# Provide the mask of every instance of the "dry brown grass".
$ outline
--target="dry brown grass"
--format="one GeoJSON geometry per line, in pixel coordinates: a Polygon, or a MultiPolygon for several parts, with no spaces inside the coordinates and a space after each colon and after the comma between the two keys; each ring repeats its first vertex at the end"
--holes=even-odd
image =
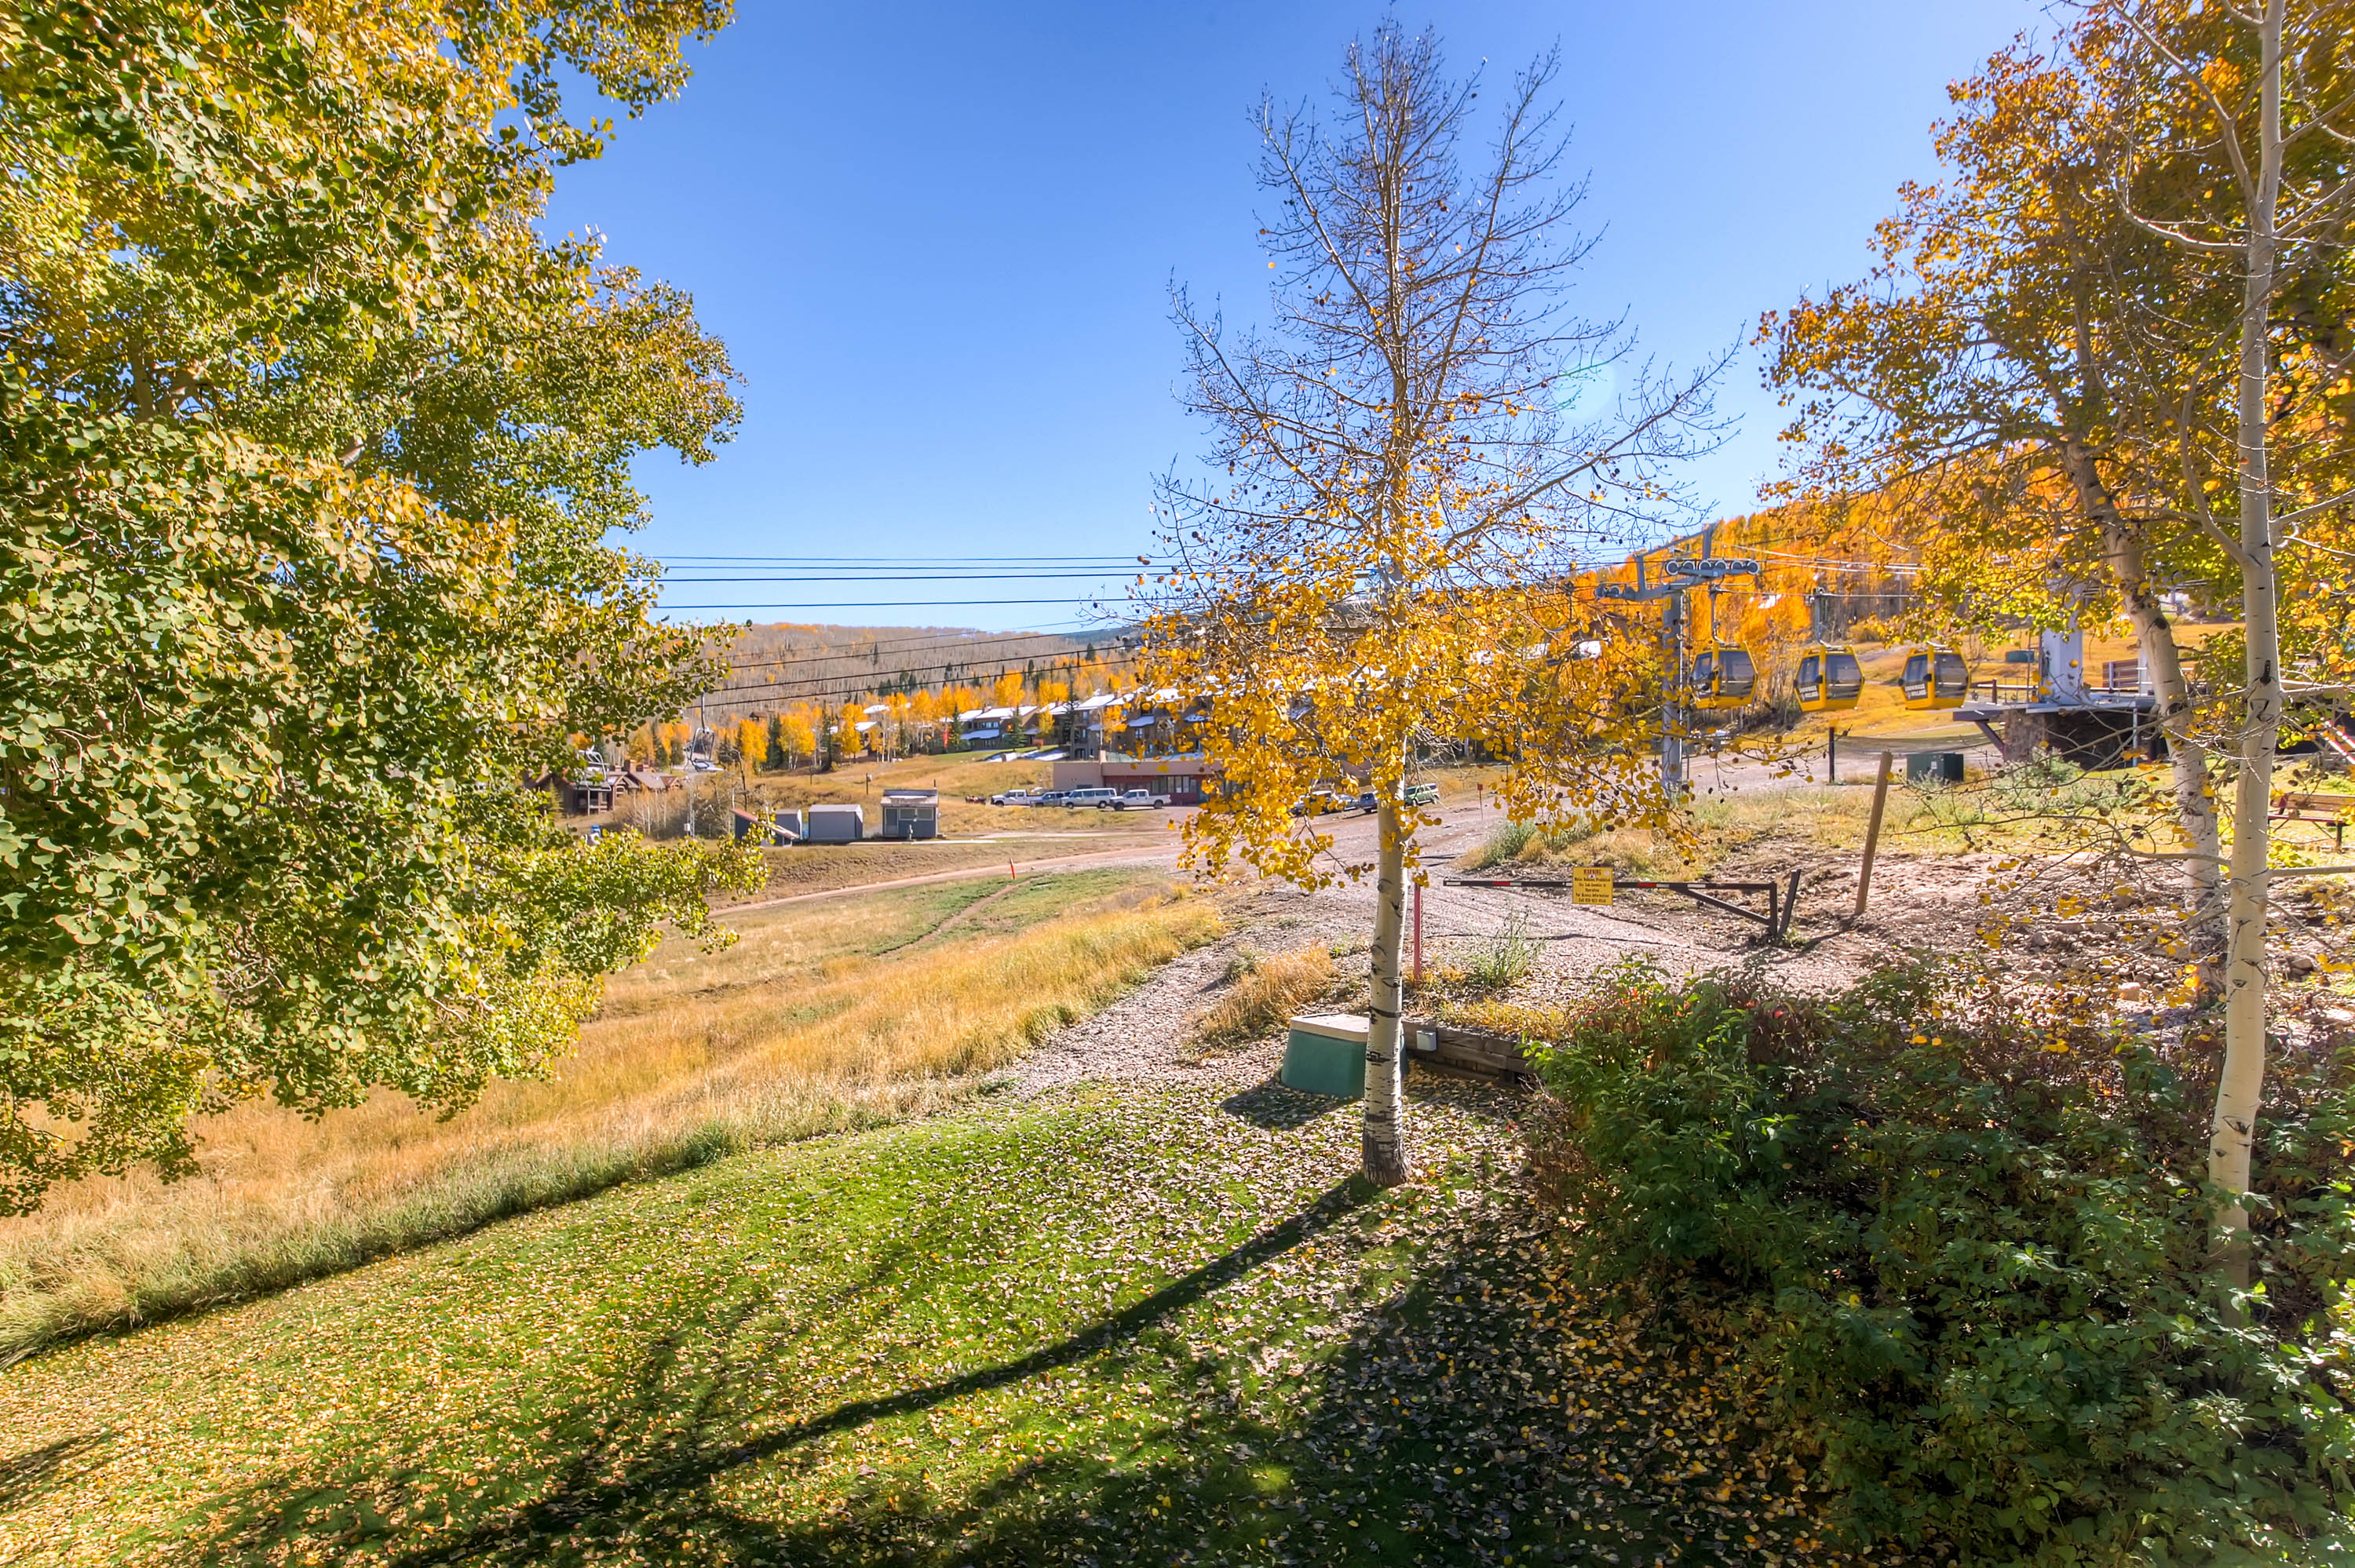
{"type": "Polygon", "coordinates": [[[1319,945],[1270,957],[1239,952],[1231,969],[1231,983],[1197,1025],[1197,1044],[1207,1050],[1246,1044],[1263,1038],[1334,987],[1336,973],[1330,950],[1319,945]]]}
{"type": "Polygon", "coordinates": [[[467,1114],[438,1121],[393,1094],[313,1123],[270,1106],[247,1107],[206,1125],[201,1174],[169,1186],[144,1174],[60,1189],[39,1214],[0,1223],[0,1358],[98,1328],[126,1325],[284,1286],[633,1178],[690,1167],[742,1149],[888,1121],[948,1102],[1060,1025],[1101,1007],[1156,966],[1216,934],[1211,906],[1137,872],[1097,872],[1006,885],[959,882],[744,916],[739,945],[713,955],[674,942],[615,980],[576,1051],[548,1080],[498,1085],[467,1114]]]}

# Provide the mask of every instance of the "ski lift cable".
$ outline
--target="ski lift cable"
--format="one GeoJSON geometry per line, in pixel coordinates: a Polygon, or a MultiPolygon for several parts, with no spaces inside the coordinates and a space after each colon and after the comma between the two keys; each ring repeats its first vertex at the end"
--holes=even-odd
{"type": "MultiPolygon", "coordinates": [[[[1040,640],[1052,640],[1062,644],[1102,631],[1081,622],[1067,629],[1050,628],[999,634],[988,634],[962,641],[945,633],[844,644],[839,651],[809,652],[761,660],[748,660],[733,665],[739,671],[791,667],[808,664],[874,660],[888,656],[961,653],[1040,640]]],[[[1086,652],[1085,649],[1058,647],[1039,651],[1047,653],[1086,652]]]]}
{"type": "MultiPolygon", "coordinates": [[[[883,691],[895,682],[911,682],[920,686],[932,683],[920,677],[937,675],[947,679],[963,666],[951,665],[938,667],[923,666],[888,672],[880,678],[865,682],[812,677],[801,677],[714,689],[704,694],[704,701],[733,707],[748,701],[785,702],[883,691]]],[[[1034,678],[1062,670],[1079,673],[1092,662],[1076,656],[1022,666],[1019,672],[1034,678]]],[[[1003,661],[993,674],[973,670],[958,680],[991,681],[1017,672],[1018,666],[1003,661]]],[[[1134,662],[1130,658],[1094,662],[1117,665],[1134,662]]]]}
{"type": "Polygon", "coordinates": [[[866,599],[843,601],[762,601],[720,604],[664,604],[654,607],[657,612],[771,609],[918,609],[1024,605],[1101,605],[1108,596],[958,599],[953,599],[900,600],[866,599]]]}

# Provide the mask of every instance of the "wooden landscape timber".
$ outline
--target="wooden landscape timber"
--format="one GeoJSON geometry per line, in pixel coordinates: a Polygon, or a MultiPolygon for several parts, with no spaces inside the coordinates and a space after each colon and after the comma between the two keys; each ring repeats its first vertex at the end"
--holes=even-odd
{"type": "Polygon", "coordinates": [[[1402,1024],[1411,1045],[1407,1059],[1415,1071],[1503,1083],[1519,1088],[1534,1088],[1537,1080],[1525,1047],[1530,1043],[1518,1035],[1410,1015],[1402,1024]]]}

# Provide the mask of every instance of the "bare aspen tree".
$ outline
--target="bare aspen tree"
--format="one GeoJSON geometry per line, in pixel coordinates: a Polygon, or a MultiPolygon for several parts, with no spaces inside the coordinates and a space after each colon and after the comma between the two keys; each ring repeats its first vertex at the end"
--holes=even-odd
{"type": "Polygon", "coordinates": [[[1173,311],[1188,347],[1188,406],[1213,428],[1209,482],[1171,478],[1159,487],[1174,570],[1138,588],[1152,611],[1146,677],[1207,699],[1225,782],[1188,828],[1196,864],[1222,865],[1230,856],[1306,885],[1372,873],[1376,882],[1362,1163],[1369,1179],[1395,1184],[1412,1171],[1401,1099],[1401,929],[1418,831],[1437,819],[1405,803],[1402,786],[1420,746],[1491,736],[1510,763],[1501,794],[1518,811],[1651,821],[1664,805],[1618,701],[1639,680],[1645,652],[1582,639],[1590,611],[1569,589],[1581,546],[1631,534],[1673,506],[1669,467],[1710,442],[1709,370],[1674,385],[1632,375],[1624,394],[1596,397],[1633,346],[1621,329],[1569,314],[1562,291],[1590,243],[1571,228],[1583,186],[1561,176],[1564,143],[1546,98],[1553,58],[1518,76],[1493,111],[1494,141],[1476,175],[1459,165],[1459,147],[1474,132],[1479,81],[1447,78],[1436,38],[1385,26],[1348,49],[1330,118],[1260,104],[1261,185],[1275,205],[1260,233],[1273,281],[1267,330],[1234,334],[1179,290],[1173,311]],[[1337,861],[1332,835],[1290,810],[1313,785],[1346,781],[1376,794],[1379,843],[1370,864],[1337,861]]]}

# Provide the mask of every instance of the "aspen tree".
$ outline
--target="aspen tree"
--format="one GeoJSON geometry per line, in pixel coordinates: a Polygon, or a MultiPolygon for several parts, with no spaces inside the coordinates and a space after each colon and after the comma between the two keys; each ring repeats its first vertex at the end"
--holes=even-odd
{"type": "Polygon", "coordinates": [[[684,83],[684,46],[726,21],[725,1],[285,5],[263,0],[27,0],[0,25],[0,1211],[32,1207],[49,1183],[147,1163],[171,1176],[193,1170],[197,1118],[260,1097],[314,1116],[392,1087],[439,1111],[464,1107],[493,1079],[531,1076],[571,1044],[607,973],[644,954],[666,925],[713,936],[707,894],[756,875],[753,856],[613,834],[590,844],[553,821],[531,780],[687,702],[719,673],[699,633],[653,621],[660,568],[606,542],[645,520],[632,465],[657,447],[700,462],[736,422],[731,370],[683,294],[603,262],[595,241],[541,238],[557,171],[599,154],[611,123],[577,113],[583,93],[635,112],[684,83]]]}
{"type": "Polygon", "coordinates": [[[2100,0],[2083,6],[2050,46],[2014,45],[1954,93],[1965,111],[1939,137],[1953,179],[1904,189],[1900,213],[1880,230],[1883,264],[1871,278],[1767,321],[1779,383],[1807,395],[1792,432],[1814,443],[1808,478],[1828,490],[1871,491],[1878,504],[1914,503],[1934,579],[1992,611],[2034,612],[2019,577],[2106,574],[2137,632],[2174,762],[2175,795],[2199,929],[2223,996],[2226,1044],[2211,1138],[2210,1174],[2231,1198],[2220,1214],[2220,1255],[2231,1277],[2245,1284],[2250,1156],[2264,1086],[2271,789],[2275,755],[2300,661],[2311,689],[2337,689],[2348,663],[2345,605],[2320,614],[2336,548],[2296,535],[2345,528],[2351,472],[2343,411],[2350,396],[2350,221],[2355,216],[2355,8],[2342,0],[2261,0],[2246,8],[2169,0],[2100,0]],[[2242,680],[2211,662],[2213,720],[2197,714],[2158,593],[2169,581],[2234,581],[2242,602],[2242,680]],[[2211,758],[2230,763],[2229,851],[2209,779],[2211,758]],[[2302,586],[2289,642],[2283,638],[2284,591],[2302,586]]]}
{"type": "Polygon", "coordinates": [[[2207,747],[2195,725],[2190,682],[2162,594],[2170,584],[2213,576],[2218,555],[2181,507],[2179,408],[2201,356],[2149,331],[2149,305],[2179,282],[2163,243],[2125,219],[2103,179],[2118,116],[2065,37],[2050,46],[2016,42],[1950,90],[1959,111],[1934,137],[1946,178],[1902,187],[1897,212],[1875,229],[1876,266],[1868,277],[1764,318],[1761,335],[1773,348],[1768,377],[1796,408],[1788,434],[1806,446],[1794,487],[1819,499],[1869,500],[1919,541],[1923,591],[1955,622],[1988,629],[2122,610],[2131,621],[2169,757],[2196,944],[2216,969],[2222,948],[2221,842],[2207,747]]]}
{"type": "Polygon", "coordinates": [[[1488,157],[1468,173],[1457,154],[1473,124],[1478,82],[1447,78],[1435,37],[1385,26],[1348,50],[1331,120],[1260,103],[1264,250],[1273,277],[1273,323],[1265,334],[1232,334],[1181,290],[1172,302],[1189,358],[1188,405],[1212,427],[1211,481],[1161,485],[1170,571],[1141,577],[1136,590],[1151,609],[1141,681],[1211,705],[1209,740],[1224,777],[1188,827],[1190,863],[1208,870],[1235,859],[1307,886],[1370,874],[1376,881],[1362,1161],[1369,1179],[1392,1185],[1412,1173],[1401,1094],[1400,944],[1418,832],[1437,820],[1401,798],[1419,748],[1433,743],[1487,742],[1510,761],[1502,796],[1517,813],[1660,821],[1664,802],[1626,715],[1650,670],[1645,646],[1591,638],[1593,606],[1572,590],[1580,546],[1668,507],[1668,469],[1709,440],[1708,373],[1671,386],[1631,376],[1621,397],[1595,397],[1631,346],[1622,333],[1570,316],[1561,293],[1588,245],[1570,227],[1582,187],[1562,176],[1563,144],[1545,97],[1557,61],[1542,59],[1503,93],[1488,157]],[[1345,783],[1375,793],[1379,839],[1370,863],[1336,860],[1333,835],[1290,810],[1312,786],[1345,783]]]}
{"type": "Polygon", "coordinates": [[[2325,399],[2346,389],[2347,353],[2334,342],[2336,366],[2320,376],[2285,368],[2312,327],[2281,315],[2293,285],[2342,281],[2350,235],[2355,237],[2355,6],[2339,0],[2261,0],[2249,7],[2165,2],[2088,6],[2084,31],[2104,86],[2131,119],[2113,180],[2119,208],[2136,226],[2237,283],[2226,377],[2185,397],[2187,500],[2200,526],[2231,560],[2241,586],[2243,657],[2228,867],[2225,1048],[2211,1137],[2210,1178],[2229,1196],[2219,1220],[2219,1257],[2234,1284],[2249,1283],[2247,1191],[2265,1072],[2272,773],[2291,687],[2281,637],[2281,552],[2297,524],[2349,503],[2348,488],[2315,495],[2308,487],[2347,476],[2328,463],[2304,472],[2277,461],[2296,436],[2334,454],[2325,399]]]}

